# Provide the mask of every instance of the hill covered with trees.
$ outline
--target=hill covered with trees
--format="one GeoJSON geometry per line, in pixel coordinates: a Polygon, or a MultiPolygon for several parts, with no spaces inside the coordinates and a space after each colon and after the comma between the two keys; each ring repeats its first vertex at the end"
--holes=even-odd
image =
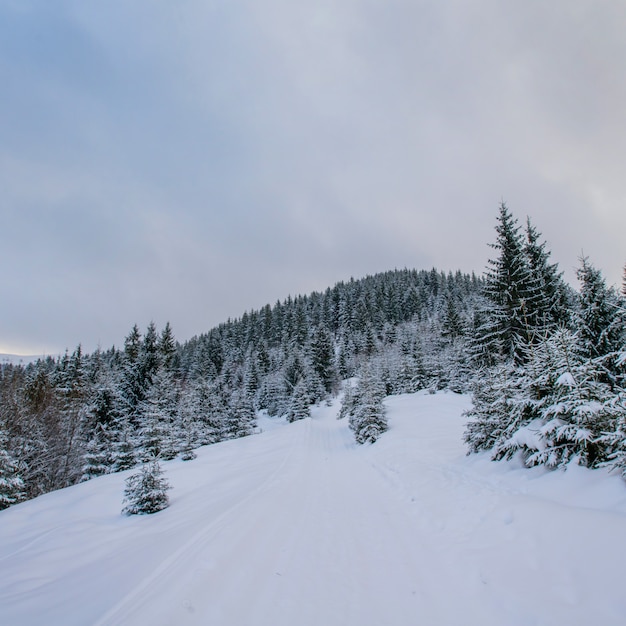
{"type": "Polygon", "coordinates": [[[159,331],[152,323],[143,332],[135,325],[121,347],[84,354],[80,347],[58,359],[42,359],[27,365],[0,365],[0,507],[106,473],[116,472],[159,459],[192,458],[197,447],[254,433],[259,410],[294,421],[309,416],[310,406],[338,393],[344,380],[356,378],[358,384],[346,387],[341,415],[349,417],[357,442],[374,442],[387,427],[381,402],[385,396],[427,389],[475,393],[465,437],[470,451],[490,450],[495,459],[521,454],[528,465],[562,466],[574,459],[591,467],[607,464],[626,467],[626,368],[624,296],[609,288],[588,259],[581,259],[579,293],[566,284],[531,221],[523,229],[503,204],[498,215],[493,258],[482,277],[455,272],[396,270],[338,284],[322,292],[293,297],[243,314],[183,343],[178,343],[169,324],[159,331]]]}

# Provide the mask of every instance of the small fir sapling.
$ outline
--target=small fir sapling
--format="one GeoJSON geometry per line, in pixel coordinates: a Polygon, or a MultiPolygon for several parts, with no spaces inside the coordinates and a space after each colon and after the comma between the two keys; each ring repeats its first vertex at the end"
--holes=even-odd
{"type": "Polygon", "coordinates": [[[126,486],[124,494],[124,506],[121,512],[126,515],[145,514],[155,513],[168,507],[169,503],[167,492],[171,487],[163,475],[159,462],[155,459],[144,464],[139,472],[126,479],[126,486]]]}

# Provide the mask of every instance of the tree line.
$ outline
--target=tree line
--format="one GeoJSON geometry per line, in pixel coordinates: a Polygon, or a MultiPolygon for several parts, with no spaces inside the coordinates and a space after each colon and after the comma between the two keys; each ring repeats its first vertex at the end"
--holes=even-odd
{"type": "MultiPolygon", "coordinates": [[[[89,478],[138,466],[144,468],[129,484],[129,491],[160,482],[158,460],[194,458],[197,447],[254,433],[259,412],[293,421],[310,416],[310,407],[344,390],[339,418],[346,417],[358,443],[374,442],[387,428],[383,400],[387,395],[445,389],[474,395],[464,436],[470,452],[488,451],[494,460],[519,456],[527,466],[564,467],[572,461],[588,467],[612,467],[626,475],[626,273],[621,293],[609,286],[588,258],[580,258],[578,292],[565,282],[540,233],[529,220],[522,226],[503,203],[498,210],[493,255],[483,276],[436,271],[396,270],[339,283],[326,291],[293,297],[245,314],[179,344],[169,324],[159,331],[152,322],[143,333],[135,324],[121,347],[84,354],[80,347],[58,359],[47,358],[26,366],[0,365],[0,508],[89,478]]],[[[150,507],[164,506],[163,501],[152,497],[150,507]]]]}
{"type": "MultiPolygon", "coordinates": [[[[197,447],[254,433],[259,411],[293,421],[310,415],[310,406],[337,393],[343,380],[359,376],[365,367],[370,373],[362,380],[375,381],[376,393],[365,392],[365,381],[356,397],[368,399],[430,387],[468,390],[472,371],[462,345],[472,330],[474,311],[484,280],[473,275],[404,269],[339,283],[323,292],[294,297],[228,321],[183,343],[177,342],[169,323],[160,331],[152,323],[142,332],[135,324],[121,347],[85,354],[80,347],[58,359],[47,358],[26,366],[4,365],[0,368],[0,508],[89,478],[150,463],[157,459],[192,458],[197,447]]],[[[360,419],[367,436],[356,429],[357,441],[373,440],[383,427],[370,427],[360,419]]]]}

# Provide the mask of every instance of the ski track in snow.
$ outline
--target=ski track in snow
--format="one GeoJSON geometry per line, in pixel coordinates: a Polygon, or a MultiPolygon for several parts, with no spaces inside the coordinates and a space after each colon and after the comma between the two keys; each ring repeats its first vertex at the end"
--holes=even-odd
{"type": "Polygon", "coordinates": [[[124,474],[107,476],[24,503],[0,514],[0,624],[27,626],[37,624],[278,626],[491,625],[626,624],[626,600],[622,590],[621,566],[626,560],[626,486],[613,477],[576,468],[565,473],[521,469],[513,463],[489,463],[484,456],[464,457],[462,411],[470,405],[467,396],[418,394],[387,399],[390,430],[374,446],[356,446],[346,420],[336,420],[339,405],[315,407],[313,417],[251,437],[206,447],[195,461],[163,464],[173,488],[170,508],[155,515],[127,518],[119,515],[124,474]]]}

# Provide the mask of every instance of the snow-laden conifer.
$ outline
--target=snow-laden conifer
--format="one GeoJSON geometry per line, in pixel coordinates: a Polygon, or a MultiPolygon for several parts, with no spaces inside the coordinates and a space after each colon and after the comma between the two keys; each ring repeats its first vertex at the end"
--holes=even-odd
{"type": "Polygon", "coordinates": [[[310,405],[310,399],[305,381],[301,380],[295,385],[288,407],[286,418],[288,422],[292,422],[303,419],[311,416],[310,405]]]}
{"type": "Polygon", "coordinates": [[[25,495],[25,485],[19,473],[18,463],[8,450],[8,437],[0,428],[0,510],[4,509],[13,504],[23,499],[25,495]]]}
{"type": "Polygon", "coordinates": [[[140,471],[126,479],[122,513],[128,515],[155,513],[168,507],[170,502],[167,493],[171,487],[165,478],[159,462],[155,459],[143,464],[140,471]]]}
{"type": "Polygon", "coordinates": [[[362,373],[355,391],[352,397],[352,407],[349,413],[349,424],[354,433],[357,443],[374,443],[388,428],[387,420],[383,403],[385,395],[383,387],[379,379],[371,369],[366,367],[362,373]]]}
{"type": "Polygon", "coordinates": [[[83,457],[84,461],[81,480],[85,481],[108,473],[113,464],[112,457],[112,447],[111,442],[106,431],[102,425],[98,425],[91,439],[88,443],[83,457]]]}

